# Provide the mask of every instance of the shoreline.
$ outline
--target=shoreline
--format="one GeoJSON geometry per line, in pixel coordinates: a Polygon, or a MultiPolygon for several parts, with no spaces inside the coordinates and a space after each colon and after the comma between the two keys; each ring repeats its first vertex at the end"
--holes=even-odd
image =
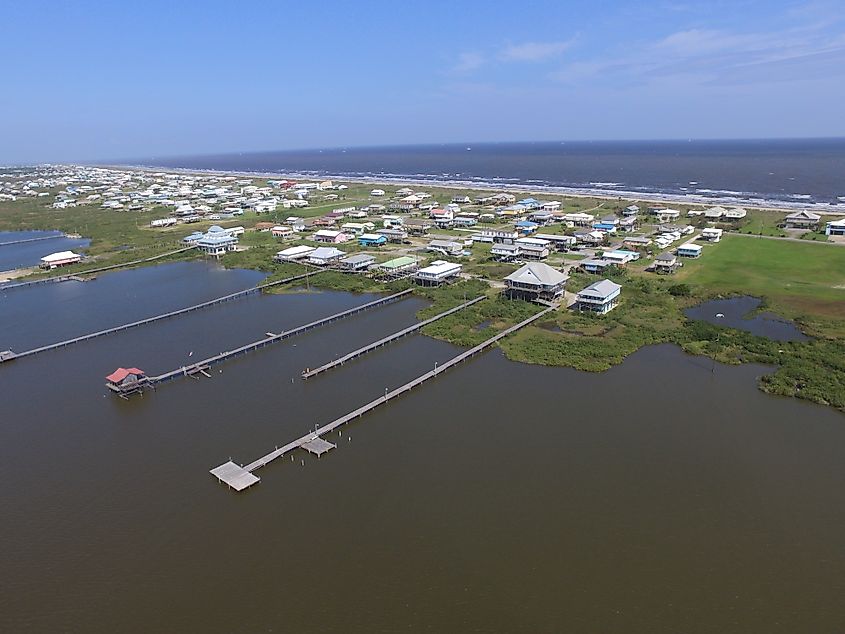
{"type": "Polygon", "coordinates": [[[432,178],[422,179],[398,175],[394,178],[374,176],[350,176],[326,174],[315,175],[296,172],[269,172],[168,167],[143,165],[93,164],[89,166],[108,169],[187,174],[192,175],[211,175],[269,179],[282,178],[317,180],[333,180],[350,183],[395,186],[411,185],[450,189],[462,189],[489,192],[515,191],[538,196],[555,196],[652,203],[703,206],[737,206],[752,210],[775,212],[790,212],[802,210],[810,210],[821,215],[845,215],[845,203],[815,203],[768,200],[759,201],[737,197],[713,197],[688,194],[664,194],[657,192],[635,192],[624,190],[610,192],[605,189],[582,188],[561,186],[542,186],[512,183],[493,184],[485,181],[477,182],[457,179],[441,180],[432,178]]]}

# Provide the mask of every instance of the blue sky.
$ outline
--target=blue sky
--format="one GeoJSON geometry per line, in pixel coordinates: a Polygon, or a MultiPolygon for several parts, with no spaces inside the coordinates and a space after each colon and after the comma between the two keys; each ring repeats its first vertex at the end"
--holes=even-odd
{"type": "Polygon", "coordinates": [[[543,140],[845,136],[845,1],[795,1],[530,1],[499,3],[469,1],[284,3],[280,2],[42,2],[3,2],[0,38],[3,89],[0,98],[0,163],[89,160],[186,154],[382,144],[543,140]]]}

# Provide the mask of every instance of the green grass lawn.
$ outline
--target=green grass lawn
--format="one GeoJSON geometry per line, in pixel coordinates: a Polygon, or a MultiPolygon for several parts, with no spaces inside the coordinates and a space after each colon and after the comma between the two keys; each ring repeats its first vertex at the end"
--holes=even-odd
{"type": "Polygon", "coordinates": [[[763,210],[749,210],[746,217],[743,222],[742,226],[736,229],[737,232],[746,234],[770,236],[783,237],[787,235],[778,225],[782,222],[785,215],[784,213],[775,212],[763,210]]]}
{"type": "Polygon", "coordinates": [[[795,242],[748,238],[726,235],[719,244],[706,246],[700,259],[686,261],[676,277],[710,293],[743,293],[765,298],[770,306],[788,317],[817,316],[845,319],[845,248],[795,242]]]}

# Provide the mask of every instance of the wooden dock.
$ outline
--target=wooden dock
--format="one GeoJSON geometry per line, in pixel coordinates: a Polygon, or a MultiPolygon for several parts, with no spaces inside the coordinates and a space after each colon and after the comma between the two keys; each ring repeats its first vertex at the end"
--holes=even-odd
{"type": "Polygon", "coordinates": [[[202,309],[219,304],[235,300],[262,291],[267,288],[296,281],[312,276],[313,272],[309,271],[305,273],[261,285],[233,293],[197,304],[158,315],[72,338],[26,351],[15,353],[9,358],[0,357],[0,363],[14,359],[19,359],[82,342],[92,339],[137,327],[202,309]]]}
{"type": "Polygon", "coordinates": [[[160,375],[149,377],[149,384],[153,386],[177,378],[202,373],[211,366],[235,357],[240,356],[281,341],[370,309],[387,304],[402,298],[412,293],[412,289],[407,289],[375,300],[311,322],[278,334],[269,333],[263,338],[232,350],[221,353],[190,365],[184,366],[160,375]]]}
{"type": "Polygon", "coordinates": [[[317,368],[304,371],[302,374],[303,379],[307,379],[315,376],[388,344],[403,337],[416,332],[428,325],[454,313],[458,312],[486,298],[486,296],[482,295],[464,303],[436,315],[428,319],[403,329],[395,333],[360,348],[321,366],[317,368]]]}
{"type": "Polygon", "coordinates": [[[66,237],[66,234],[60,234],[58,235],[37,237],[8,241],[4,242],[0,242],[0,247],[16,245],[21,244],[41,241],[48,240],[52,240],[66,237]]]}
{"type": "Polygon", "coordinates": [[[252,473],[257,469],[296,449],[303,448],[313,453],[318,453],[311,448],[319,447],[326,451],[332,447],[327,448],[315,441],[321,440],[327,445],[332,445],[321,437],[378,407],[404,394],[441,374],[451,368],[485,350],[500,340],[543,317],[548,313],[557,309],[559,305],[555,304],[542,310],[531,317],[497,334],[480,344],[463,352],[444,363],[393,390],[388,392],[351,412],[295,440],[275,449],[267,454],[244,466],[236,464],[231,460],[211,470],[210,473],[237,491],[241,491],[261,480],[252,473]]]}
{"type": "Polygon", "coordinates": [[[185,247],[146,258],[132,261],[100,267],[67,275],[40,278],[35,280],[12,283],[13,284],[0,284],[0,291],[22,288],[41,284],[62,282],[70,280],[81,280],[80,276],[84,276],[116,269],[154,261],[194,249],[194,247],[185,247]]]}

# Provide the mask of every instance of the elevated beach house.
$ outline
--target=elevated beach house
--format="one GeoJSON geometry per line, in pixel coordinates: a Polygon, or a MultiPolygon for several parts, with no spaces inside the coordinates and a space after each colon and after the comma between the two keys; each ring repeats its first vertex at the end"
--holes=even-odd
{"type": "Polygon", "coordinates": [[[811,230],[816,229],[819,225],[821,217],[820,215],[804,210],[802,210],[791,214],[786,217],[783,223],[784,228],[795,229],[804,229],[811,230]]]}
{"type": "Polygon", "coordinates": [[[374,269],[383,277],[390,279],[396,279],[406,277],[418,268],[418,262],[414,257],[408,256],[400,256],[379,264],[375,265],[374,269]]]}
{"type": "Polygon", "coordinates": [[[346,253],[334,247],[318,247],[308,254],[307,261],[311,264],[319,266],[327,266],[339,261],[346,256],[346,253]]]}
{"type": "Polygon", "coordinates": [[[461,265],[442,260],[435,260],[428,266],[418,269],[414,275],[414,280],[418,283],[425,285],[439,285],[457,277],[461,271],[461,265]]]}
{"type": "Polygon", "coordinates": [[[148,379],[143,370],[133,367],[131,368],[118,368],[111,374],[106,377],[106,387],[114,393],[123,398],[127,398],[132,394],[140,392],[148,385],[148,379]]]}
{"type": "Polygon", "coordinates": [[[679,264],[677,256],[668,252],[664,252],[656,257],[653,263],[654,271],[659,274],[671,274],[677,269],[679,264]]]}
{"type": "Polygon", "coordinates": [[[82,260],[82,256],[71,251],[63,251],[50,254],[41,258],[40,259],[40,268],[49,269],[54,269],[58,267],[76,264],[82,260]]]}
{"type": "Polygon", "coordinates": [[[218,257],[230,251],[234,251],[238,242],[238,238],[229,231],[214,224],[196,243],[196,248],[208,255],[218,257]]]}
{"type": "Polygon", "coordinates": [[[346,271],[355,272],[365,271],[375,263],[375,257],[367,254],[355,254],[341,259],[339,263],[341,268],[346,271]]]}
{"type": "Polygon", "coordinates": [[[290,262],[306,258],[311,253],[315,250],[315,248],[307,245],[301,245],[288,248],[278,252],[273,259],[278,262],[290,262]]]}
{"type": "Polygon", "coordinates": [[[509,296],[532,300],[542,300],[551,301],[563,296],[566,282],[568,277],[563,273],[542,262],[529,262],[503,279],[506,285],[506,292],[509,296]]]}
{"type": "Polygon", "coordinates": [[[677,249],[677,255],[680,257],[693,258],[697,258],[701,256],[703,249],[704,248],[700,245],[691,242],[680,245],[677,249]]]}
{"type": "Polygon", "coordinates": [[[445,256],[460,256],[464,248],[462,243],[460,242],[449,240],[441,240],[435,239],[430,242],[427,249],[429,251],[440,253],[445,256]]]}
{"type": "Polygon", "coordinates": [[[845,236],[845,219],[840,219],[827,222],[826,225],[825,234],[829,236],[845,236]]]}
{"type": "Polygon", "coordinates": [[[617,306],[621,292],[621,286],[609,280],[605,279],[594,283],[590,285],[578,293],[576,303],[578,311],[585,311],[594,312],[600,314],[605,314],[617,306]]]}
{"type": "Polygon", "coordinates": [[[313,234],[312,239],[317,242],[333,244],[345,243],[349,240],[349,236],[345,233],[341,231],[324,229],[323,230],[319,230],[313,234]]]}
{"type": "Polygon", "coordinates": [[[723,230],[720,228],[715,228],[710,227],[704,228],[701,232],[701,238],[710,242],[716,243],[720,241],[723,233],[723,230]]]}
{"type": "Polygon", "coordinates": [[[381,234],[371,233],[363,233],[358,238],[358,242],[361,247],[379,247],[387,243],[387,237],[381,234]]]}

